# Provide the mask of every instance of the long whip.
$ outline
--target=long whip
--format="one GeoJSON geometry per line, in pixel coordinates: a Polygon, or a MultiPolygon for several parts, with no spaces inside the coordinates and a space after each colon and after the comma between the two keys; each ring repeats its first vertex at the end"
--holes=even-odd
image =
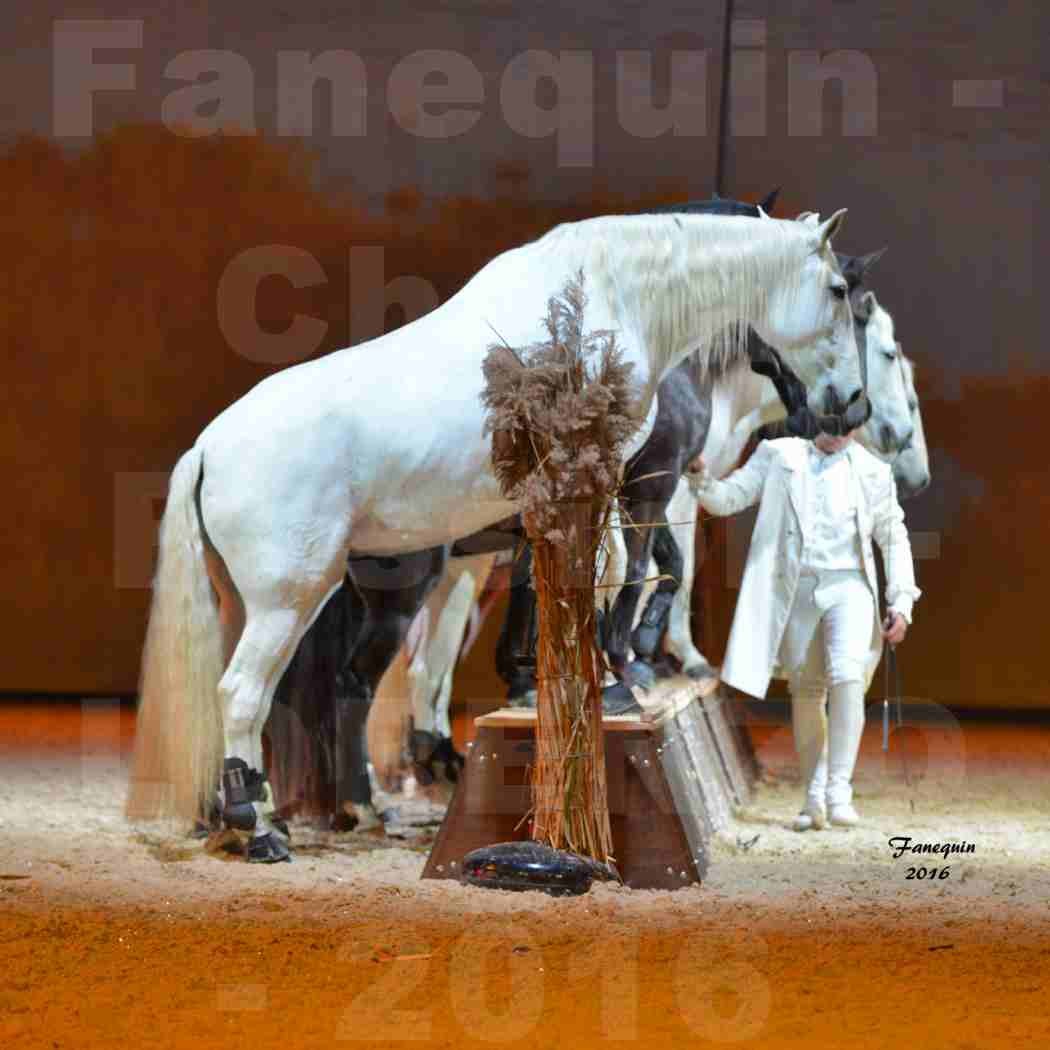
{"type": "MultiPolygon", "coordinates": [[[[887,643],[887,651],[883,657],[884,675],[884,689],[882,726],[883,730],[882,748],[885,753],[889,751],[890,719],[890,698],[895,698],[896,714],[896,729],[900,730],[903,724],[901,678],[898,658],[895,644],[887,643]],[[891,694],[891,676],[893,680],[893,690],[891,694]]],[[[902,760],[905,782],[910,787],[911,785],[907,749],[902,742],[902,760]]],[[[891,564],[894,540],[892,531],[890,537],[890,548],[886,561],[891,564]]],[[[882,622],[885,627],[889,626],[889,608],[882,622]]],[[[902,450],[898,449],[894,457],[894,464],[902,450]]],[[[888,567],[884,567],[888,581],[888,567]]]]}

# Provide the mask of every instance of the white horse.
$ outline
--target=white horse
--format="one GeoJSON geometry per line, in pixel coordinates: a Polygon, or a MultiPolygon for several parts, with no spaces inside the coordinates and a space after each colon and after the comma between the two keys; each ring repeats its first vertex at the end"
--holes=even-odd
{"type": "MultiPolygon", "coordinates": [[[[919,401],[914,382],[915,366],[913,361],[905,356],[897,343],[899,359],[913,428],[910,441],[893,460],[893,469],[899,495],[906,499],[917,495],[929,486],[931,478],[928,453],[919,401]]],[[[869,449],[879,455],[875,448],[867,445],[869,449]]],[[[862,437],[868,433],[866,428],[862,432],[862,437]]]]}
{"type": "Polygon", "coordinates": [[[175,465],[160,533],[160,555],[143,661],[140,722],[128,815],[178,814],[192,819],[211,798],[222,773],[224,822],[250,836],[249,860],[286,859],[266,814],[270,801],[263,771],[262,732],[277,683],[306,630],[343,578],[348,553],[387,555],[432,548],[480,530],[516,512],[493,476],[485,427],[483,360],[494,341],[520,347],[543,341],[547,303],[580,273],[588,294],[587,327],[613,330],[634,374],[634,411],[641,425],[629,454],[648,437],[656,387],[668,370],[698,346],[704,362],[742,352],[748,326],[783,352],[810,391],[814,410],[864,404],[847,289],[829,243],[845,215],[843,210],[818,226],[777,220],[686,215],[616,216],[565,224],[527,245],[498,255],[441,307],[390,334],[285,370],[263,381],[214,420],[175,465]]]}

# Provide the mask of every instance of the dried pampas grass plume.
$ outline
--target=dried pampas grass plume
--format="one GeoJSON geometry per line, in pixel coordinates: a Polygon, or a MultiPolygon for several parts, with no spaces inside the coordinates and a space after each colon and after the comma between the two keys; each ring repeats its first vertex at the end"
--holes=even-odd
{"type": "Polygon", "coordinates": [[[524,524],[534,549],[533,574],[539,617],[537,656],[538,699],[536,764],[533,770],[533,838],[557,849],[568,849],[604,862],[612,860],[602,734],[601,687],[605,664],[595,642],[595,575],[611,502],[619,483],[624,449],[639,423],[630,412],[632,365],[624,363],[613,331],[584,331],[585,298],[582,271],[548,304],[546,341],[516,351],[504,343],[491,346],[484,362],[486,433],[491,433],[493,468],[505,496],[521,504],[524,524]]]}

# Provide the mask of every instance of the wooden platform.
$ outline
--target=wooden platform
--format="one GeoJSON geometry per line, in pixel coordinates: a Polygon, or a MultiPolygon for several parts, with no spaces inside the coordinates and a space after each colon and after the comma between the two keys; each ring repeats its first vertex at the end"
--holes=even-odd
{"type": "Polygon", "coordinates": [[[733,703],[721,689],[700,700],[704,715],[715,742],[717,754],[735,805],[743,805],[750,800],[758,775],[758,767],[753,747],[746,729],[735,712],[733,703]]]}
{"type": "MultiPolygon", "coordinates": [[[[727,825],[733,806],[745,800],[751,789],[746,760],[740,756],[737,733],[715,679],[699,683],[681,677],[663,682],[638,699],[645,709],[642,715],[603,718],[610,815],[616,863],[626,885],[636,888],[677,888],[701,881],[706,873],[709,835],[727,825]]],[[[500,842],[530,838],[525,816],[531,805],[529,774],[534,752],[535,712],[505,709],[476,718],[477,736],[423,873],[423,878],[458,878],[462,857],[475,848],[500,842]]]]}

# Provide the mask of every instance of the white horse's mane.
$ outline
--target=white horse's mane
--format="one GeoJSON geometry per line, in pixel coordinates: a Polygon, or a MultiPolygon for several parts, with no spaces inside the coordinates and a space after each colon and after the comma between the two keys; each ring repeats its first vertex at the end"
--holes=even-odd
{"type": "MultiPolygon", "coordinates": [[[[576,261],[595,279],[589,294],[602,296],[618,324],[641,335],[651,349],[653,369],[659,376],[687,344],[696,347],[699,367],[722,370],[746,354],[748,322],[768,315],[770,289],[783,286],[791,298],[798,293],[802,264],[813,248],[813,229],[793,221],[735,216],[731,218],[694,214],[607,216],[559,226],[544,237],[569,242],[558,246],[560,250],[575,250],[576,261]]],[[[832,253],[827,250],[828,262],[838,271],[832,253]]]]}
{"type": "Polygon", "coordinates": [[[910,358],[904,355],[902,350],[901,355],[902,365],[904,372],[905,382],[910,394],[914,396],[916,392],[914,380],[917,369],[915,362],[910,358]]]}

